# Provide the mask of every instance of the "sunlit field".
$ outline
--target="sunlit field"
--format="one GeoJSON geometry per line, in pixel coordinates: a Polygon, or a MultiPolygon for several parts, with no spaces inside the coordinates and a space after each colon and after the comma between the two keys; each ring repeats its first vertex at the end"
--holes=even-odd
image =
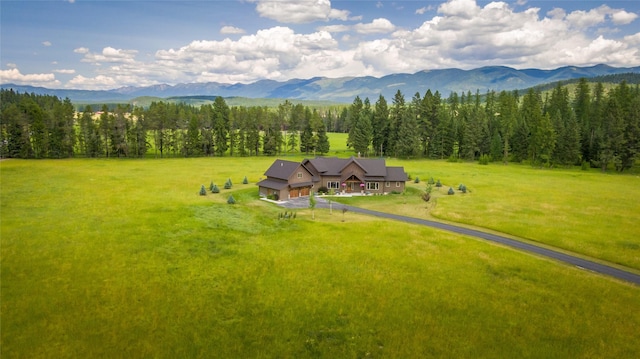
{"type": "MultiPolygon", "coordinates": [[[[636,329],[640,326],[640,287],[527,254],[447,232],[337,211],[316,209],[314,221],[308,208],[296,212],[296,219],[278,220],[283,209],[258,199],[256,184],[274,157],[119,160],[6,160],[0,162],[1,266],[1,358],[128,357],[242,357],[329,358],[384,357],[395,358],[452,357],[635,358],[640,352],[636,329]],[[221,189],[220,194],[197,195],[200,187],[214,181],[221,189]],[[221,188],[228,178],[235,184],[229,191],[221,188]],[[225,203],[232,194],[237,204],[225,203]]],[[[413,178],[421,177],[406,194],[363,198],[357,204],[419,217],[429,216],[486,227],[639,269],[638,250],[640,233],[634,225],[639,211],[638,177],[631,175],[612,175],[574,170],[536,170],[529,167],[390,160],[390,165],[404,165],[413,178]],[[446,184],[428,204],[418,197],[431,176],[446,184]],[[464,182],[472,192],[447,197],[444,190],[464,182]]]]}

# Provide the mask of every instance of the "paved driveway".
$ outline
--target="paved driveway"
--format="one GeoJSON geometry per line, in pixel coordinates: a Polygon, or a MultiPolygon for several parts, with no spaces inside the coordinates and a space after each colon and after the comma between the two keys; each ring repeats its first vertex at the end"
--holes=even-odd
{"type": "MultiPolygon", "coordinates": [[[[508,246],[512,248],[524,251],[563,262],[581,269],[591,271],[609,276],[635,284],[640,286],[640,275],[632,272],[561,252],[527,242],[520,241],[510,238],[477,230],[439,222],[403,216],[382,212],[374,211],[357,207],[343,205],[334,202],[334,208],[341,207],[346,207],[349,211],[384,218],[415,224],[427,226],[493,242],[508,246]]],[[[309,208],[309,197],[303,197],[294,199],[280,205],[287,208],[309,208]]],[[[325,199],[316,197],[317,201],[316,208],[328,208],[329,204],[325,199]]]]}

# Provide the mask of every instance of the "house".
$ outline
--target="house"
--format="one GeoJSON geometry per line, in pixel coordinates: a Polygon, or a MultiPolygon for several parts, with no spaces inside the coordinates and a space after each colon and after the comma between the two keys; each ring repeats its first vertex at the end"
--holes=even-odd
{"type": "Polygon", "coordinates": [[[305,159],[301,163],[277,159],[265,173],[267,178],[258,183],[260,196],[283,200],[309,195],[313,191],[317,191],[322,188],[338,193],[383,194],[393,192],[404,192],[405,184],[408,179],[403,167],[387,167],[384,159],[368,159],[351,157],[346,159],[317,157],[313,159],[305,159]]]}

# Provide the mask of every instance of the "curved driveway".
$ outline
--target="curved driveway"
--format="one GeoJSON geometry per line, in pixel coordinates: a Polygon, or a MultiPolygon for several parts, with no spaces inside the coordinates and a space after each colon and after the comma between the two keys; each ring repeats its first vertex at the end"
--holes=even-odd
{"type": "MultiPolygon", "coordinates": [[[[342,208],[346,207],[348,211],[415,224],[427,226],[460,234],[490,241],[566,263],[582,269],[591,271],[609,276],[639,285],[640,285],[640,275],[627,271],[596,262],[574,256],[547,248],[524,242],[498,235],[458,226],[434,221],[403,216],[345,205],[334,202],[334,209],[342,208]]],[[[291,208],[308,208],[308,198],[297,203],[293,202],[291,208]]],[[[317,198],[317,208],[329,208],[329,204],[323,198],[317,198]]]]}

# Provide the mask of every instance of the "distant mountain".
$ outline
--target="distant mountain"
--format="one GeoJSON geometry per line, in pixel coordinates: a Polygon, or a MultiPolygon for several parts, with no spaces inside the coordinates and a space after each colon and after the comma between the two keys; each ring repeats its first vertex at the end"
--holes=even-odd
{"type": "Polygon", "coordinates": [[[19,92],[54,95],[63,98],[68,97],[74,102],[88,103],[128,101],[136,97],[151,96],[163,98],[186,96],[211,96],[261,98],[282,98],[302,100],[316,100],[351,103],[356,96],[367,97],[374,102],[381,93],[389,100],[399,90],[409,99],[417,92],[423,94],[429,89],[433,92],[438,91],[445,97],[454,91],[459,93],[478,90],[483,93],[489,90],[502,91],[528,88],[552,82],[625,73],[640,73],[640,67],[618,68],[605,65],[597,65],[590,67],[577,67],[571,66],[550,70],[531,69],[517,70],[509,67],[497,66],[485,67],[469,70],[454,69],[426,70],[411,74],[394,74],[378,78],[374,77],[348,77],[336,78],[316,77],[308,79],[294,79],[283,82],[263,80],[248,84],[194,83],[171,85],[164,84],[142,87],[126,87],[105,91],[50,89],[38,87],[3,84],[1,88],[11,88],[19,92]]]}

